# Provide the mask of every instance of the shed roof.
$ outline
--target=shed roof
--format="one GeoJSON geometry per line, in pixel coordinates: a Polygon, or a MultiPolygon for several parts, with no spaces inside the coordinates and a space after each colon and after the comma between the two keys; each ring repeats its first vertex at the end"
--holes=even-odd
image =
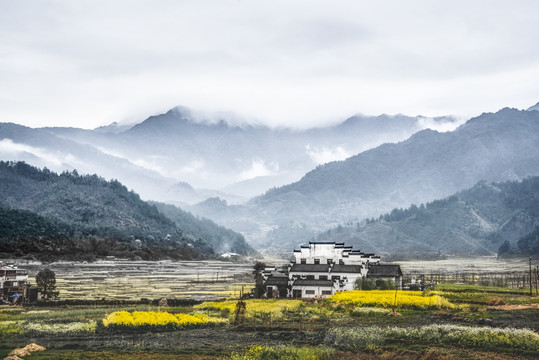
{"type": "Polygon", "coordinates": [[[286,277],[281,277],[269,276],[265,283],[266,286],[270,286],[277,285],[275,286],[282,285],[288,285],[288,278],[286,277]]]}
{"type": "Polygon", "coordinates": [[[382,264],[380,265],[371,265],[369,266],[367,276],[401,276],[403,275],[401,270],[400,265],[386,265],[382,264]]]}

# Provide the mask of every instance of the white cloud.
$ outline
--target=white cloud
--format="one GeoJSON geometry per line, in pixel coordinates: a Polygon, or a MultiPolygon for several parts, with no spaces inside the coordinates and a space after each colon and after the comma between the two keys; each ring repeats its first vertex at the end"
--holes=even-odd
{"type": "Polygon", "coordinates": [[[4,139],[0,141],[0,157],[4,159],[8,159],[12,157],[19,158],[19,156],[24,154],[34,156],[42,160],[46,165],[48,167],[54,170],[62,170],[68,163],[71,167],[77,164],[78,162],[77,158],[71,154],[54,154],[42,149],[24,144],[14,142],[10,139],[4,139]]]}
{"type": "Polygon", "coordinates": [[[273,162],[267,165],[264,160],[260,159],[256,159],[252,161],[252,162],[249,168],[241,172],[238,177],[237,181],[242,181],[256,178],[257,177],[275,175],[279,171],[279,167],[278,163],[273,162]]]}
{"type": "Polygon", "coordinates": [[[307,153],[315,163],[321,165],[329,162],[343,160],[353,155],[346,151],[343,147],[339,146],[332,148],[324,146],[322,147],[312,147],[307,144],[306,149],[307,153]]]}
{"type": "Polygon", "coordinates": [[[532,0],[515,2],[483,0],[471,2],[462,0],[447,2],[427,0],[408,2],[386,0],[381,2],[355,0],[325,1],[265,1],[211,0],[191,2],[166,0],[116,1],[93,0],[41,2],[42,1],[2,1],[0,24],[0,118],[30,126],[58,125],[91,128],[128,118],[142,120],[149,115],[180,105],[211,111],[232,111],[268,124],[303,127],[320,124],[360,112],[365,114],[396,113],[431,116],[451,114],[466,117],[507,106],[525,108],[539,102],[539,82],[530,81],[539,73],[539,30],[539,2],[532,0]]]}
{"type": "Polygon", "coordinates": [[[454,118],[451,120],[446,118],[442,119],[437,119],[426,117],[418,117],[418,124],[421,129],[430,129],[435,130],[439,132],[446,132],[455,130],[459,126],[464,123],[464,119],[457,120],[459,119],[454,118]]]}
{"type": "Polygon", "coordinates": [[[180,169],[180,173],[183,174],[189,174],[193,173],[198,172],[204,168],[204,162],[199,160],[194,160],[180,169]]]}

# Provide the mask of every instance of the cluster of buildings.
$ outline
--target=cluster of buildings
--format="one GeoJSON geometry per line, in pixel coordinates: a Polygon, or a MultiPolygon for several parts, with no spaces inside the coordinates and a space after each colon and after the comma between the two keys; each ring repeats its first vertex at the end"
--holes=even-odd
{"type": "Polygon", "coordinates": [[[397,288],[402,289],[402,272],[399,265],[388,265],[380,264],[380,257],[373,254],[364,253],[358,250],[353,250],[353,246],[346,246],[342,243],[332,242],[309,242],[309,245],[302,245],[299,250],[294,250],[294,259],[288,265],[286,269],[266,268],[263,274],[266,297],[280,297],[307,298],[324,297],[332,295],[339,291],[354,290],[357,279],[369,281],[376,285],[382,285],[388,281],[393,283],[397,288]]]}
{"type": "Polygon", "coordinates": [[[9,304],[33,301],[37,300],[38,291],[36,287],[32,288],[28,283],[28,272],[25,270],[19,269],[11,265],[0,265],[0,303],[11,303],[9,304]]]}

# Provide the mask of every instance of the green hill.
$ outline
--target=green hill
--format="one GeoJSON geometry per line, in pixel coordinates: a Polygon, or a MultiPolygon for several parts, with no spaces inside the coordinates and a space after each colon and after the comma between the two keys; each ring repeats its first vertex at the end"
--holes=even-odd
{"type": "MultiPolygon", "coordinates": [[[[76,171],[57,174],[46,169],[41,170],[21,162],[0,162],[0,204],[2,211],[9,223],[2,223],[1,238],[2,252],[44,258],[92,258],[112,255],[123,257],[150,259],[196,259],[216,256],[215,250],[220,251],[220,242],[229,241],[231,231],[222,228],[223,236],[216,231],[214,223],[211,233],[204,229],[213,225],[208,221],[203,222],[193,217],[185,219],[182,227],[159,212],[155,206],[141,200],[139,196],[115,180],[107,181],[95,175],[79,175],[76,171]],[[32,244],[31,251],[27,244],[32,244]],[[48,241],[50,246],[44,246],[48,241]]],[[[237,233],[237,252],[245,254],[252,250],[237,233]]]]}
{"type": "Polygon", "coordinates": [[[503,243],[507,241],[506,252],[524,255],[538,254],[537,236],[539,221],[539,177],[531,177],[519,182],[510,181],[499,183],[480,182],[471,188],[460,192],[441,200],[437,200],[420,206],[413,205],[406,209],[396,209],[376,219],[372,218],[362,223],[340,225],[319,235],[319,240],[333,240],[344,241],[364,250],[396,256],[406,256],[411,255],[433,257],[444,254],[457,255],[495,255],[503,243]]]}

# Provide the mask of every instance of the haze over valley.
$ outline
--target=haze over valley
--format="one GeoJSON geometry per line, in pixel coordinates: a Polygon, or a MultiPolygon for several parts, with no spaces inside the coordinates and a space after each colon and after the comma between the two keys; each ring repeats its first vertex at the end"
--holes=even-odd
{"type": "MultiPolygon", "coordinates": [[[[539,113],[537,105],[526,110],[504,108],[494,113],[484,113],[463,123],[450,116],[431,118],[400,115],[354,116],[328,126],[302,129],[270,127],[234,117],[202,115],[185,107],[177,107],[131,126],[115,124],[90,130],[71,128],[31,128],[11,123],[0,123],[0,157],[5,160],[19,161],[58,172],[66,171],[118,180],[147,200],[157,201],[154,206],[171,220],[184,213],[176,206],[243,234],[248,243],[267,252],[286,252],[338,225],[347,223],[365,226],[365,219],[376,218],[397,208],[408,208],[443,198],[483,182],[519,181],[539,174],[539,113]],[[168,208],[160,202],[175,205],[168,208]]],[[[387,254],[445,253],[450,254],[494,254],[505,238],[516,248],[518,239],[534,230],[537,220],[530,220],[517,234],[482,245],[475,240],[444,248],[435,244],[454,233],[450,228],[442,234],[434,232],[429,235],[418,229],[397,236],[393,227],[391,231],[372,230],[374,225],[368,225],[357,245],[366,250],[387,254]]],[[[504,223],[485,220],[490,230],[484,230],[484,238],[491,239],[504,223]]],[[[26,201],[6,199],[3,205],[36,212],[36,208],[15,205],[26,201]]],[[[4,194],[31,196],[20,190],[9,188],[4,194]]],[[[217,252],[231,250],[231,246],[213,245],[217,252]]],[[[441,222],[431,225],[443,229],[441,222]]],[[[219,241],[206,238],[206,242],[219,241]]]]}

